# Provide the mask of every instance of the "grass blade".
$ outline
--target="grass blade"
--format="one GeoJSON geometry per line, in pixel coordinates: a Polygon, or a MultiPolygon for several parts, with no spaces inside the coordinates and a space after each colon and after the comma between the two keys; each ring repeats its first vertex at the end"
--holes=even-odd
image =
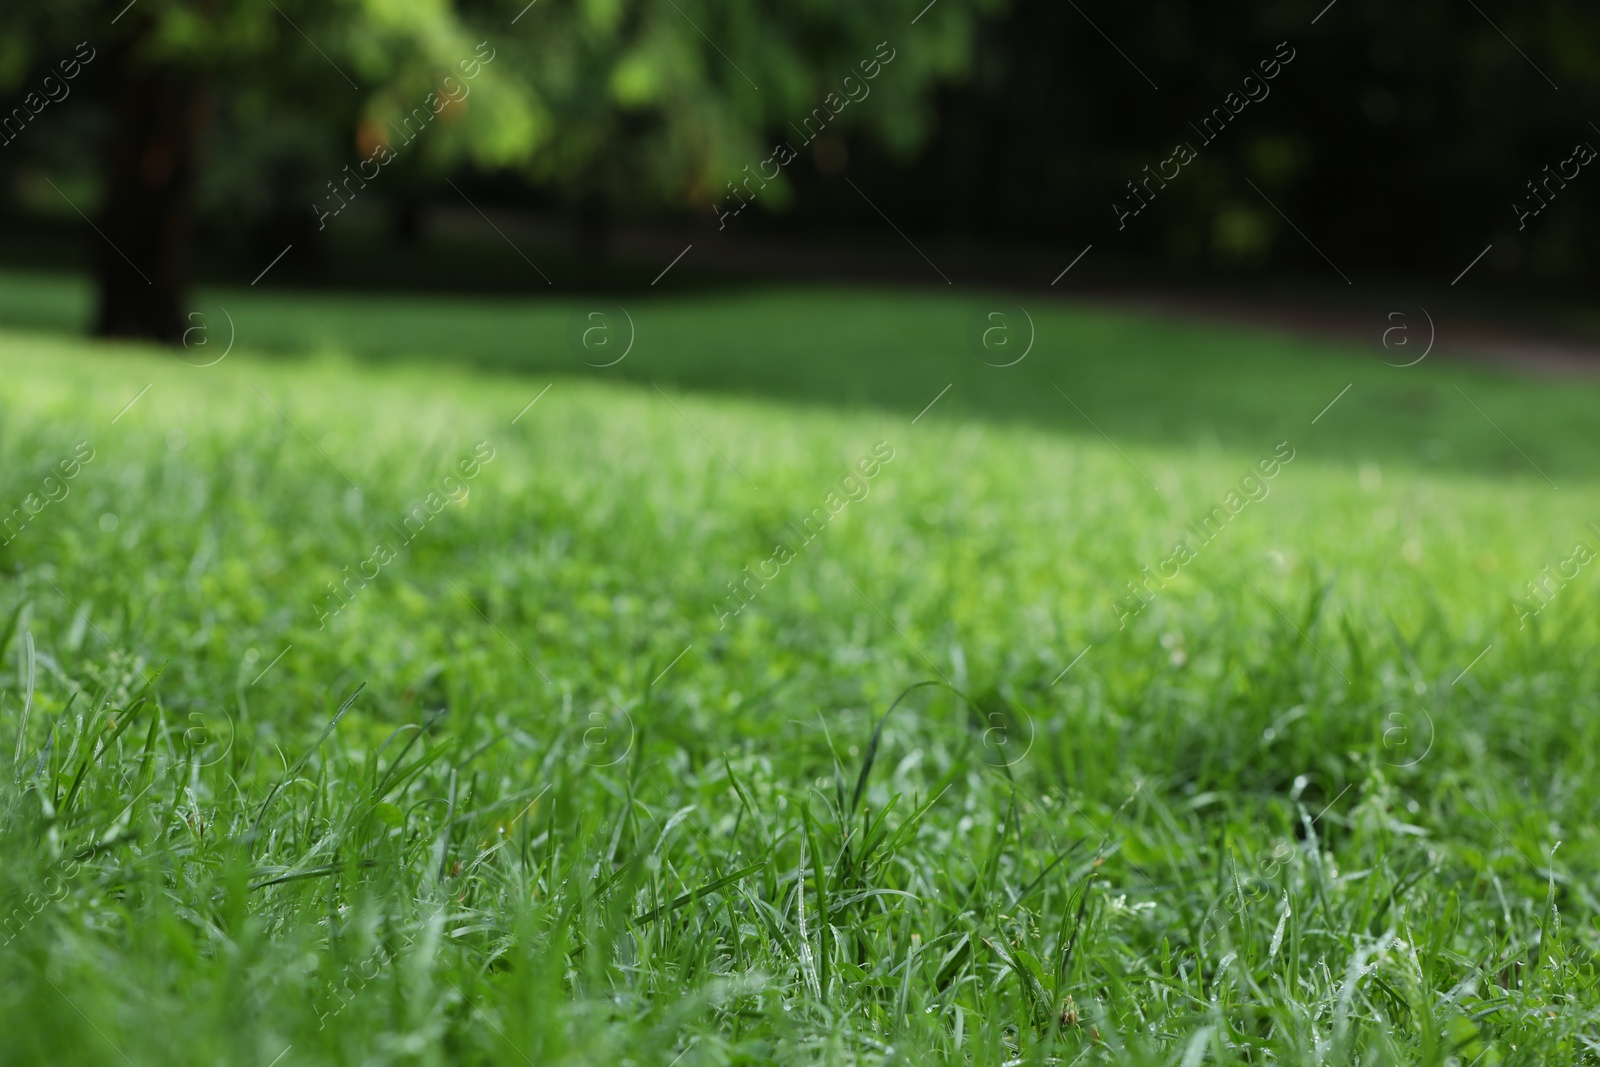
{"type": "Polygon", "coordinates": [[[251,824],[252,831],[258,826],[267,809],[284,784],[291,780],[332,733],[364,687],[366,683],[361,683],[340,706],[316,740],[296,762],[277,781],[262,804],[251,824]]]}
{"type": "Polygon", "coordinates": [[[752,874],[766,866],[764,861],[751,864],[709,882],[662,905],[634,917],[632,922],[638,926],[651,922],[664,915],[690,904],[704,896],[752,874]]]}

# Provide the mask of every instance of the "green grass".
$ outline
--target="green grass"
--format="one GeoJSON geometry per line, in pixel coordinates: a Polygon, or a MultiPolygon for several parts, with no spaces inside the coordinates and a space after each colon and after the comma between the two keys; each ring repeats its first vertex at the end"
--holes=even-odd
{"type": "Polygon", "coordinates": [[[0,552],[0,764],[0,1063],[462,1063],[1594,1063],[1600,1043],[1596,599],[1589,565],[1520,630],[1510,597],[1597,534],[1595,389],[1428,362],[1402,372],[1366,353],[1040,304],[1040,348],[1011,373],[980,364],[960,340],[974,297],[792,291],[640,304],[638,352],[608,373],[583,369],[561,341],[572,306],[216,294],[240,330],[235,353],[203,369],[152,349],[93,345],[58,332],[83,305],[62,283],[7,278],[0,336],[0,520],[86,441],[94,453],[0,552]],[[1295,458],[1122,629],[1112,601],[1283,440],[1295,458]],[[894,453],[806,546],[793,531],[873,451],[894,453]],[[740,613],[727,619],[729,583],[765,566],[780,541],[794,551],[740,613]],[[393,552],[340,602],[328,586],[385,555],[393,552]]]}
{"type": "MultiPolygon", "coordinates": [[[[1442,364],[1439,354],[1410,369],[1388,366],[1415,358],[1425,327],[1412,322],[1411,349],[1380,347],[1387,320],[1378,315],[1366,348],[1288,339],[1270,332],[1195,326],[1175,320],[1098,311],[1092,303],[978,292],[788,289],[660,298],[609,295],[581,302],[295,294],[245,288],[200,293],[190,360],[205,363],[233,336],[258,357],[297,361],[320,357],[521,374],[577,376],[838,409],[894,410],[912,417],[949,383],[940,414],[990,423],[1031,426],[1101,439],[1087,420],[1119,443],[1188,448],[1196,444],[1249,451],[1304,431],[1309,421],[1348,384],[1352,392],[1318,428],[1317,456],[1328,460],[1542,480],[1530,462],[1559,484],[1564,475],[1592,479],[1600,469],[1600,438],[1593,433],[1594,385],[1576,388],[1442,364]],[[636,341],[626,360],[602,370],[584,365],[568,345],[571,318],[621,304],[632,316],[636,341]],[[1024,361],[1002,371],[974,355],[968,333],[974,316],[1015,307],[1019,299],[1033,318],[1037,343],[1024,361]]],[[[59,332],[80,330],[90,319],[90,291],[81,281],[0,272],[0,325],[59,332]]],[[[1454,324],[1438,323],[1441,349],[1454,324]]]]}

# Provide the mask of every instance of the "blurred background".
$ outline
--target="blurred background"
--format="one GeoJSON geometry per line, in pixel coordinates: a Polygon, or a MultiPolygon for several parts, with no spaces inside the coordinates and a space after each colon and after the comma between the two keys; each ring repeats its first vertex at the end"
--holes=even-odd
{"type": "Polygon", "coordinates": [[[64,315],[102,335],[179,339],[202,285],[536,295],[836,279],[1030,288],[1249,317],[1286,317],[1318,331],[1368,330],[1376,297],[1424,300],[1451,321],[1456,342],[1583,360],[1600,321],[1588,299],[1600,264],[1592,146],[1599,146],[1600,8],[1572,0],[1420,0],[1400,7],[1374,0],[1234,0],[1201,6],[1169,0],[941,0],[724,4],[697,0],[23,0],[0,10],[0,266],[78,276],[87,288],[66,308],[14,288],[0,315],[14,324],[62,324],[64,315]]]}

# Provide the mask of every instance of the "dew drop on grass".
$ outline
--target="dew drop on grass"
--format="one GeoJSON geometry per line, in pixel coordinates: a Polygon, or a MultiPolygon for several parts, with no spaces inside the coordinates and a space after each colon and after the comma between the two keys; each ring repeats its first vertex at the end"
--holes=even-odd
{"type": "Polygon", "coordinates": [[[1269,961],[1275,958],[1281,946],[1287,923],[1291,915],[1291,909],[1287,892],[1285,893],[1283,910],[1269,946],[1269,961]]]}
{"type": "Polygon", "coordinates": [[[108,533],[114,532],[118,527],[119,521],[117,516],[113,513],[103,513],[98,522],[101,531],[108,533]]]}

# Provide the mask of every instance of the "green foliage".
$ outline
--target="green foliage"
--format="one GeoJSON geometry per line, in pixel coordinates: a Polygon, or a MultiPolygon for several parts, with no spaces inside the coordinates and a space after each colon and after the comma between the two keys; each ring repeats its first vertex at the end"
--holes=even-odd
{"type": "Polygon", "coordinates": [[[121,5],[79,0],[52,10],[13,7],[0,15],[8,44],[0,54],[0,84],[12,86],[70,40],[129,43],[141,62],[192,71],[207,84],[213,109],[211,197],[245,199],[275,171],[296,170],[299,185],[317,195],[327,177],[311,175],[367,155],[431,94],[446,95],[445,80],[484,43],[493,55],[462,104],[448,107],[404,167],[435,180],[452,165],[509,171],[580,200],[605,202],[617,209],[703,203],[773,150],[768,138],[811,112],[886,39],[898,53],[891,75],[874,83],[871,102],[842,112],[839,127],[864,129],[902,152],[920,143],[930,130],[929,94],[935,82],[963,76],[980,12],[997,8],[998,0],[944,0],[912,27],[921,5],[905,0],[863,6],[832,0],[793,4],[646,3],[635,0],[500,0],[289,0],[215,4],[199,0],[142,0],[113,26],[109,22],[121,5]]]}
{"type": "MultiPolygon", "coordinates": [[[[1124,631],[1105,603],[1279,436],[1266,406],[1237,408],[1239,445],[1108,443],[1062,410],[1077,435],[961,420],[952,394],[911,426],[920,403],[839,411],[555,375],[264,359],[249,342],[215,366],[12,331],[0,335],[0,516],[26,499],[82,440],[96,455],[5,547],[0,636],[0,998],[4,1063],[540,1063],[1090,1062],[1585,1063],[1596,1036],[1596,695],[1594,574],[1585,571],[1524,631],[1505,619],[1505,599],[1593,520],[1591,480],[1428,470],[1397,462],[1359,474],[1318,451],[1372,402],[1358,389],[1297,436],[1295,463],[1124,631]],[[726,627],[709,606],[879,439],[895,460],[726,627]],[[323,625],[316,606],[450,476],[465,489],[323,625]],[[470,478],[459,465],[482,441],[494,452],[470,478]]],[[[1254,339],[1278,377],[1236,379],[1252,397],[1322,389],[1324,364],[1362,377],[1361,357],[1254,339]]],[[[1429,364],[1415,382],[1457,381],[1495,414],[1593,392],[1429,364]]],[[[652,351],[663,366],[748,347],[737,300],[695,307],[696,339],[652,351]]],[[[1168,371],[1239,343],[1238,335],[1166,326],[1168,371]]],[[[1148,376],[1143,402],[1160,412],[1197,402],[1178,374],[1148,376]]],[[[914,335],[925,309],[888,296],[870,319],[914,335]]],[[[1489,433],[1462,403],[1435,416],[1445,437],[1489,433]]],[[[1049,325],[1137,333],[1145,324],[1050,314],[1049,325]]],[[[1511,431],[1538,457],[1562,443],[1535,423],[1511,431]]],[[[363,310],[323,302],[300,307],[303,323],[363,310]]],[[[643,346],[673,310],[639,309],[643,346]]]]}

